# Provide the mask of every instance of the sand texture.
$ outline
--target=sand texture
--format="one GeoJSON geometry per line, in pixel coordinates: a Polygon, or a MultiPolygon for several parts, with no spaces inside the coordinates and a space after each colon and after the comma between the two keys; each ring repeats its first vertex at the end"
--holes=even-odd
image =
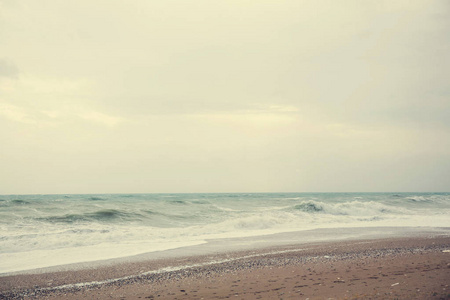
{"type": "Polygon", "coordinates": [[[211,256],[185,257],[168,260],[133,262],[82,270],[8,276],[0,277],[0,299],[441,299],[450,299],[450,237],[436,237],[424,238],[405,238],[324,243],[286,246],[282,248],[261,249],[257,251],[236,252],[211,256]],[[94,281],[98,283],[85,284],[94,281]]]}

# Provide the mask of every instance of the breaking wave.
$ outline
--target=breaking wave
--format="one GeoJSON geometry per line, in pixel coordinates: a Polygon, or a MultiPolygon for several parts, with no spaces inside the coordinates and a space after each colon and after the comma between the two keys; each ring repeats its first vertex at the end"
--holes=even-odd
{"type": "Polygon", "coordinates": [[[7,270],[19,270],[26,265],[27,258],[34,255],[49,260],[41,262],[43,266],[51,264],[56,257],[62,265],[72,254],[77,256],[76,261],[89,261],[97,253],[99,258],[114,250],[117,256],[157,251],[201,243],[209,239],[219,239],[252,236],[320,228],[406,226],[450,227],[450,193],[346,193],[309,194],[295,193],[279,194],[148,194],[56,195],[2,195],[0,203],[0,228],[4,233],[0,239],[0,272],[7,270]]]}
{"type": "Polygon", "coordinates": [[[106,209],[90,213],[76,214],[68,214],[57,216],[52,216],[44,218],[39,218],[39,220],[48,222],[53,223],[64,223],[85,222],[100,221],[102,222],[115,221],[119,219],[124,220],[132,220],[142,216],[142,215],[138,214],[134,214],[113,209],[106,209]]]}
{"type": "Polygon", "coordinates": [[[310,213],[312,212],[313,213],[322,212],[324,211],[323,204],[315,201],[306,201],[294,206],[294,209],[299,210],[310,213]]]}
{"type": "MultiPolygon", "coordinates": [[[[318,201],[311,200],[307,201],[303,201],[300,203],[293,206],[293,210],[299,210],[306,213],[322,213],[336,215],[373,215],[396,212],[400,212],[399,210],[389,206],[377,202],[371,201],[367,202],[357,201],[352,201],[340,203],[329,203],[318,201]]],[[[405,210],[401,211],[405,213],[405,210]]]]}

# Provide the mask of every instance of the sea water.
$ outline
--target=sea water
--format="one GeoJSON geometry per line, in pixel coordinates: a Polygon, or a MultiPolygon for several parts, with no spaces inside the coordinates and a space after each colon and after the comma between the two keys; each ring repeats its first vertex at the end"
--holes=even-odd
{"type": "Polygon", "coordinates": [[[238,238],[321,228],[366,227],[450,227],[450,193],[256,193],[252,194],[234,193],[224,194],[107,194],[85,195],[0,195],[0,273],[4,273],[73,263],[109,259],[202,244],[213,239],[238,238]]]}

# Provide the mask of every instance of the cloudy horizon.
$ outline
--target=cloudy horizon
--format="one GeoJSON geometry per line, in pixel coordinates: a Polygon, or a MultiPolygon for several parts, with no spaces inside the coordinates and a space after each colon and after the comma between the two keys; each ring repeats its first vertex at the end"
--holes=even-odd
{"type": "Polygon", "coordinates": [[[446,1],[278,1],[142,1],[131,2],[98,0],[58,1],[0,0],[0,194],[68,193],[283,192],[450,192],[450,4],[446,1]]]}

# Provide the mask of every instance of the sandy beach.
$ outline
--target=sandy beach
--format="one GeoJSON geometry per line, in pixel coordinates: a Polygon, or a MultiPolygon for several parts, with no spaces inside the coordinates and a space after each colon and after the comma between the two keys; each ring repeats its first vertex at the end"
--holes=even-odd
{"type": "Polygon", "coordinates": [[[362,240],[314,243],[208,255],[191,256],[145,261],[133,261],[76,270],[13,275],[0,277],[0,299],[226,299],[433,299],[450,299],[450,238],[446,236],[417,237],[362,240]]]}

